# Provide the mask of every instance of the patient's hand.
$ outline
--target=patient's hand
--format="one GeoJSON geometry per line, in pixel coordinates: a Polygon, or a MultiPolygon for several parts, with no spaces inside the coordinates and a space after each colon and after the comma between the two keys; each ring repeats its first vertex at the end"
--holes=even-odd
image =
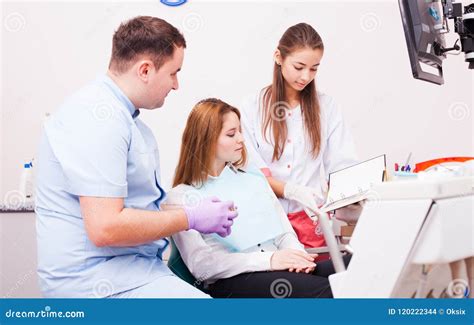
{"type": "Polygon", "coordinates": [[[296,268],[291,268],[288,270],[289,272],[304,273],[308,274],[313,272],[315,269],[315,267],[310,267],[306,268],[300,268],[294,269],[296,268]]]}
{"type": "MultiPolygon", "coordinates": [[[[288,271],[290,272],[294,272],[298,273],[303,272],[309,274],[307,273],[311,273],[315,270],[316,264],[314,267],[300,268],[289,268],[288,271]]],[[[319,255],[317,254],[308,254],[314,259],[319,255]]]]}
{"type": "Polygon", "coordinates": [[[274,252],[271,258],[271,269],[274,270],[304,269],[313,268],[317,265],[314,262],[314,254],[309,254],[305,252],[293,249],[285,249],[274,252]]]}

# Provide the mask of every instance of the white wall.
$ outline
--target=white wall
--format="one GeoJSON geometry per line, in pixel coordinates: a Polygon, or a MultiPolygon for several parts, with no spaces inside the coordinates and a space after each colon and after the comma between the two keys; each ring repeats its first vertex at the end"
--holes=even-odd
{"type": "MultiPolygon", "coordinates": [[[[319,31],[325,43],[326,51],[318,77],[318,87],[335,98],[342,105],[346,119],[354,135],[361,159],[387,152],[390,166],[396,161],[404,161],[409,152],[413,152],[412,162],[447,156],[474,155],[473,138],[473,75],[461,56],[450,56],[445,63],[445,85],[439,86],[413,79],[411,73],[397,1],[341,2],[331,1],[293,2],[200,2],[191,0],[183,6],[175,8],[165,6],[157,0],[140,3],[134,2],[103,3],[87,2],[3,2],[2,7],[2,30],[0,155],[0,199],[18,186],[22,163],[35,155],[43,114],[54,111],[66,96],[106,70],[110,53],[112,33],[122,21],[138,15],[153,15],[166,19],[184,32],[188,45],[180,78],[180,89],[168,96],[165,106],[157,111],[142,112],[142,119],[154,130],[161,152],[163,186],[169,186],[177,159],[181,135],[189,110],[200,99],[214,95],[238,106],[243,96],[253,93],[271,81],[272,55],[279,38],[286,28],[298,22],[308,22],[319,31]]],[[[35,227],[28,218],[17,220],[15,227],[35,227]]],[[[3,254],[11,243],[2,241],[3,254]]],[[[29,238],[28,247],[32,247],[35,238],[29,238]]],[[[0,232],[11,231],[3,225],[0,232]]],[[[449,38],[454,44],[454,36],[449,38]]]]}

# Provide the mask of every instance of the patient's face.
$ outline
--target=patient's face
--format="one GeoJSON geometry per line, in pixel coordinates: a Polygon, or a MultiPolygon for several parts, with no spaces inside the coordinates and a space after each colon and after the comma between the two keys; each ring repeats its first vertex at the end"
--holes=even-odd
{"type": "Polygon", "coordinates": [[[222,163],[229,162],[233,162],[237,161],[241,158],[244,140],[241,132],[240,121],[237,115],[233,112],[228,112],[230,113],[225,114],[223,120],[223,127],[220,134],[217,142],[216,157],[217,160],[222,163]]]}

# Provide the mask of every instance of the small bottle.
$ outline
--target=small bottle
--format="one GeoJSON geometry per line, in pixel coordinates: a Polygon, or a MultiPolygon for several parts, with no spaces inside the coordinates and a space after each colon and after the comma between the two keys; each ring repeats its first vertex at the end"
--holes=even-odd
{"type": "Polygon", "coordinates": [[[20,181],[20,191],[24,196],[25,200],[34,198],[33,197],[33,177],[32,164],[31,162],[29,163],[25,163],[24,166],[20,181]]]}

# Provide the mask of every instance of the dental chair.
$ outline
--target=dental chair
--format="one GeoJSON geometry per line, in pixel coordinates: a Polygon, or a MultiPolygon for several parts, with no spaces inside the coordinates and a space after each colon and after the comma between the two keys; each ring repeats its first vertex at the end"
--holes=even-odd
{"type": "Polygon", "coordinates": [[[191,273],[184,262],[176,245],[173,239],[170,236],[170,243],[171,251],[170,256],[168,262],[168,266],[174,274],[191,285],[197,288],[205,293],[208,293],[204,287],[203,282],[196,279],[191,273]]]}

